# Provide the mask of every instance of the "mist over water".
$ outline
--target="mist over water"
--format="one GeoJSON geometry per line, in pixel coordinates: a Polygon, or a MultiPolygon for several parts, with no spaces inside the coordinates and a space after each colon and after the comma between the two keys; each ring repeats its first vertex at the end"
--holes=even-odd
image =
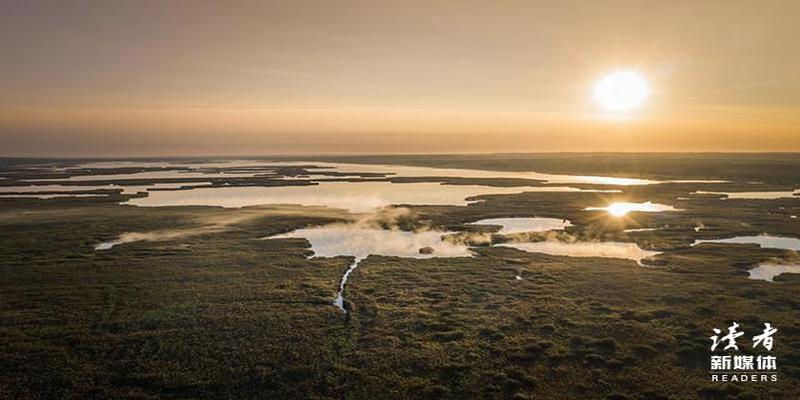
{"type": "Polygon", "coordinates": [[[99,251],[108,250],[116,246],[123,244],[141,241],[161,241],[177,239],[203,233],[207,233],[218,230],[218,228],[209,228],[205,228],[178,230],[168,230],[148,232],[127,232],[122,234],[116,239],[99,243],[94,246],[94,250],[99,251]]]}
{"type": "Polygon", "coordinates": [[[534,217],[532,218],[501,218],[485,219],[470,223],[473,225],[491,225],[502,226],[498,234],[508,234],[528,232],[543,232],[553,230],[560,230],[573,225],[565,219],[549,218],[544,218],[534,217]]]}
{"type": "MultiPolygon", "coordinates": [[[[302,238],[308,241],[314,253],[313,257],[329,257],[346,256],[353,257],[353,261],[341,279],[338,292],[333,304],[346,312],[344,298],[347,281],[363,260],[373,255],[415,258],[450,257],[472,257],[473,253],[467,245],[461,243],[442,240],[445,235],[453,233],[433,230],[405,231],[394,229],[384,229],[372,226],[363,221],[355,224],[337,224],[296,230],[288,233],[264,238],[272,239],[302,238]]],[[[642,259],[658,254],[658,252],[642,250],[636,243],[612,242],[561,242],[554,239],[542,242],[528,243],[505,243],[497,246],[517,248],[522,251],[574,257],[601,257],[630,259],[640,263],[642,259]]],[[[562,228],[570,225],[568,221],[549,218],[509,218],[488,220],[496,224],[497,220],[511,222],[506,226],[513,231],[528,232],[528,228],[543,231],[562,228]]],[[[516,275],[515,279],[520,280],[522,276],[516,275]]]]}
{"type": "Polygon", "coordinates": [[[528,252],[535,253],[541,253],[550,255],[576,257],[592,257],[619,258],[633,260],[640,264],[643,259],[659,254],[659,252],[645,250],[639,247],[636,243],[628,242],[565,242],[554,240],[546,240],[548,241],[517,243],[504,243],[497,246],[509,247],[528,252]]]}
{"type": "Polygon", "coordinates": [[[339,224],[326,226],[296,230],[289,233],[270,237],[266,239],[305,238],[310,244],[315,257],[352,256],[354,260],[341,279],[338,292],[333,304],[346,312],[344,305],[344,294],[347,281],[352,272],[358,267],[360,262],[370,255],[392,256],[414,258],[455,257],[471,257],[472,253],[466,245],[447,242],[442,240],[442,236],[449,232],[439,231],[402,231],[393,229],[388,230],[357,224],[339,224]]]}
{"type": "Polygon", "coordinates": [[[428,230],[424,231],[414,231],[388,230],[356,224],[341,224],[296,230],[289,233],[270,237],[268,239],[295,238],[304,238],[310,243],[315,257],[325,257],[348,256],[359,258],[365,258],[370,255],[376,255],[420,258],[443,257],[469,257],[472,253],[466,245],[443,241],[442,236],[450,232],[428,230]],[[433,251],[429,254],[419,253],[421,248],[429,248],[433,251]]]}
{"type": "MultiPolygon", "coordinates": [[[[292,204],[328,207],[356,213],[377,213],[393,205],[469,205],[476,196],[494,194],[512,194],[524,192],[573,192],[592,191],[566,186],[534,186],[496,187],[480,185],[452,185],[433,182],[395,183],[388,181],[334,181],[344,175],[378,174],[387,178],[484,178],[537,180],[552,184],[648,185],[664,182],[642,179],[592,176],[583,176],[497,171],[300,161],[279,162],[235,160],[202,162],[99,162],[82,165],[89,168],[172,167],[191,170],[170,170],[114,175],[77,176],[66,180],[90,181],[96,179],[164,178],[187,177],[235,177],[272,176],[277,168],[300,167],[306,170],[305,174],[278,178],[290,180],[311,180],[316,184],[297,186],[220,186],[171,191],[149,191],[147,197],[132,198],[126,204],[145,207],[203,205],[231,208],[270,204],[292,204]],[[230,173],[223,173],[213,168],[231,168],[230,173]],[[339,177],[328,176],[324,172],[336,172],[339,177]]],[[[442,236],[451,233],[433,230],[405,231],[374,226],[363,222],[342,224],[296,230],[270,239],[301,238],[308,240],[315,257],[351,256],[354,260],[341,280],[338,294],[334,304],[344,310],[344,294],[347,280],[363,260],[373,255],[419,258],[442,257],[472,257],[468,245],[442,240],[442,236]]],[[[564,241],[551,238],[541,242],[505,243],[496,246],[509,247],[528,252],[571,257],[600,257],[629,259],[641,264],[642,260],[660,253],[643,249],[633,242],[594,242],[564,241]]],[[[569,221],[555,218],[527,217],[485,219],[473,222],[474,225],[495,225],[501,227],[497,233],[508,234],[562,230],[572,225],[569,221]]],[[[127,186],[105,185],[65,186],[57,185],[1,187],[0,192],[21,191],[66,191],[122,188],[126,194],[154,188],[176,188],[189,184],[156,183],[149,185],[127,186]]],[[[680,211],[673,206],[649,202],[620,202],[584,209],[591,211],[605,211],[617,217],[632,212],[680,211]]],[[[96,244],[95,250],[107,250],[121,244],[142,241],[167,240],[187,236],[186,232],[165,231],[145,233],[127,232],[113,240],[96,244]]],[[[698,241],[694,244],[705,242],[734,243],[757,243],[765,247],[800,250],[800,239],[763,236],[698,241]]],[[[776,198],[791,195],[795,192],[743,192],[727,194],[732,198],[776,198]]],[[[628,233],[654,231],[658,228],[637,228],[624,231],[628,233]]],[[[679,181],[683,183],[704,181],[679,181]]]]}

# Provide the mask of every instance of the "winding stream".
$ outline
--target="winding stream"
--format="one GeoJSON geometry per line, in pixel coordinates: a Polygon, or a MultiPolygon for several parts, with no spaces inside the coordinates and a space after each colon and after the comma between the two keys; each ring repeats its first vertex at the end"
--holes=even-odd
{"type": "Polygon", "coordinates": [[[285,234],[265,238],[265,239],[304,238],[309,242],[314,253],[313,257],[327,257],[350,256],[355,258],[341,279],[337,296],[333,304],[346,313],[345,296],[346,284],[351,274],[365,258],[371,255],[375,255],[417,258],[452,257],[471,257],[472,253],[466,245],[453,243],[442,240],[442,236],[451,232],[427,230],[414,232],[395,230],[389,230],[356,224],[336,224],[296,230],[285,234]]]}

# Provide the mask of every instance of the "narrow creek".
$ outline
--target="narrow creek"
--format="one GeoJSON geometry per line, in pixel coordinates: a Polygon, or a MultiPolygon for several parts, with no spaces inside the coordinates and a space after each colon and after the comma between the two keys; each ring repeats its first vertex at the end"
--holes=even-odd
{"type": "Polygon", "coordinates": [[[353,262],[346,271],[342,277],[339,285],[339,289],[336,297],[333,303],[336,307],[338,307],[342,312],[347,313],[344,303],[344,292],[347,281],[351,273],[357,268],[359,264],[363,259],[362,257],[356,257],[353,262]]]}
{"type": "Polygon", "coordinates": [[[347,309],[345,302],[345,291],[348,279],[362,261],[370,255],[416,258],[421,259],[439,257],[472,257],[472,253],[468,246],[442,240],[442,237],[450,232],[431,230],[415,231],[387,230],[366,225],[352,224],[335,224],[331,225],[296,230],[288,233],[269,237],[264,239],[301,238],[309,242],[314,253],[312,258],[321,257],[351,256],[354,260],[342,277],[333,305],[346,313],[347,309]]]}

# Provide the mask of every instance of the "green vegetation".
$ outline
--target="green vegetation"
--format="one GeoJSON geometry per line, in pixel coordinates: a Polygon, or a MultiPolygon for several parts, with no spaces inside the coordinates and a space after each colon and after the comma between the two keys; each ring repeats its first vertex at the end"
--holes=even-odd
{"type": "MultiPolygon", "coordinates": [[[[0,399],[80,398],[369,399],[797,399],[800,382],[800,278],[783,274],[773,283],[746,279],[746,270],[765,260],[796,261],[797,253],[745,245],[707,244],[691,247],[692,240],[762,233],[800,237],[800,199],[756,200],[722,200],[717,196],[691,196],[689,200],[676,200],[695,190],[734,190],[753,186],[746,182],[754,178],[787,191],[800,181],[785,165],[800,163],[796,156],[744,156],[744,163],[772,163],[768,173],[720,184],[681,183],[623,188],[624,193],[529,193],[487,196],[471,206],[412,207],[398,224],[405,230],[430,226],[488,235],[493,228],[464,225],[478,219],[520,216],[567,218],[575,225],[562,234],[580,240],[635,241],[645,249],[667,251],[653,259],[653,269],[622,259],[557,257],[498,247],[477,246],[475,258],[416,259],[375,256],[365,258],[347,282],[347,315],[331,304],[350,257],[312,258],[305,240],[261,240],[267,236],[313,225],[349,220],[353,217],[334,210],[293,207],[255,207],[236,210],[207,207],[140,208],[116,204],[125,197],[0,200],[0,399]],[[743,349],[768,321],[779,329],[771,354],[778,357],[779,382],[712,384],[708,369],[711,328],[725,329],[734,320],[749,334],[741,339],[743,349]],[[671,204],[684,211],[673,213],[634,213],[622,219],[582,209],[620,199],[671,204]],[[102,252],[92,246],[127,232],[168,231],[194,232],[165,239],[127,243],[102,252]],[[659,227],[656,231],[625,233],[624,228],[659,227]],[[218,221],[235,221],[221,229],[203,230],[218,221]]],[[[682,166],[667,169],[672,178],[722,177],[738,159],[710,157],[705,168],[697,167],[700,155],[690,155],[682,166]]],[[[458,167],[463,155],[425,161],[426,165],[458,167]]],[[[603,175],[618,168],[601,161],[592,174],[603,175]]],[[[658,170],[648,163],[639,170],[658,170]]],[[[494,234],[492,241],[509,240],[494,234]]]]}

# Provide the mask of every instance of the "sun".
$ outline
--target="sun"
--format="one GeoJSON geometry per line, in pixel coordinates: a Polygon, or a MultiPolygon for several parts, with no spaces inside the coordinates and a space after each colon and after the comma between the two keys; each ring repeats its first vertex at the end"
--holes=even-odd
{"type": "Polygon", "coordinates": [[[650,88],[647,81],[643,75],[635,71],[627,70],[622,70],[611,73],[605,76],[594,85],[593,96],[595,101],[608,111],[619,112],[628,112],[640,106],[650,92],[650,88]]]}

